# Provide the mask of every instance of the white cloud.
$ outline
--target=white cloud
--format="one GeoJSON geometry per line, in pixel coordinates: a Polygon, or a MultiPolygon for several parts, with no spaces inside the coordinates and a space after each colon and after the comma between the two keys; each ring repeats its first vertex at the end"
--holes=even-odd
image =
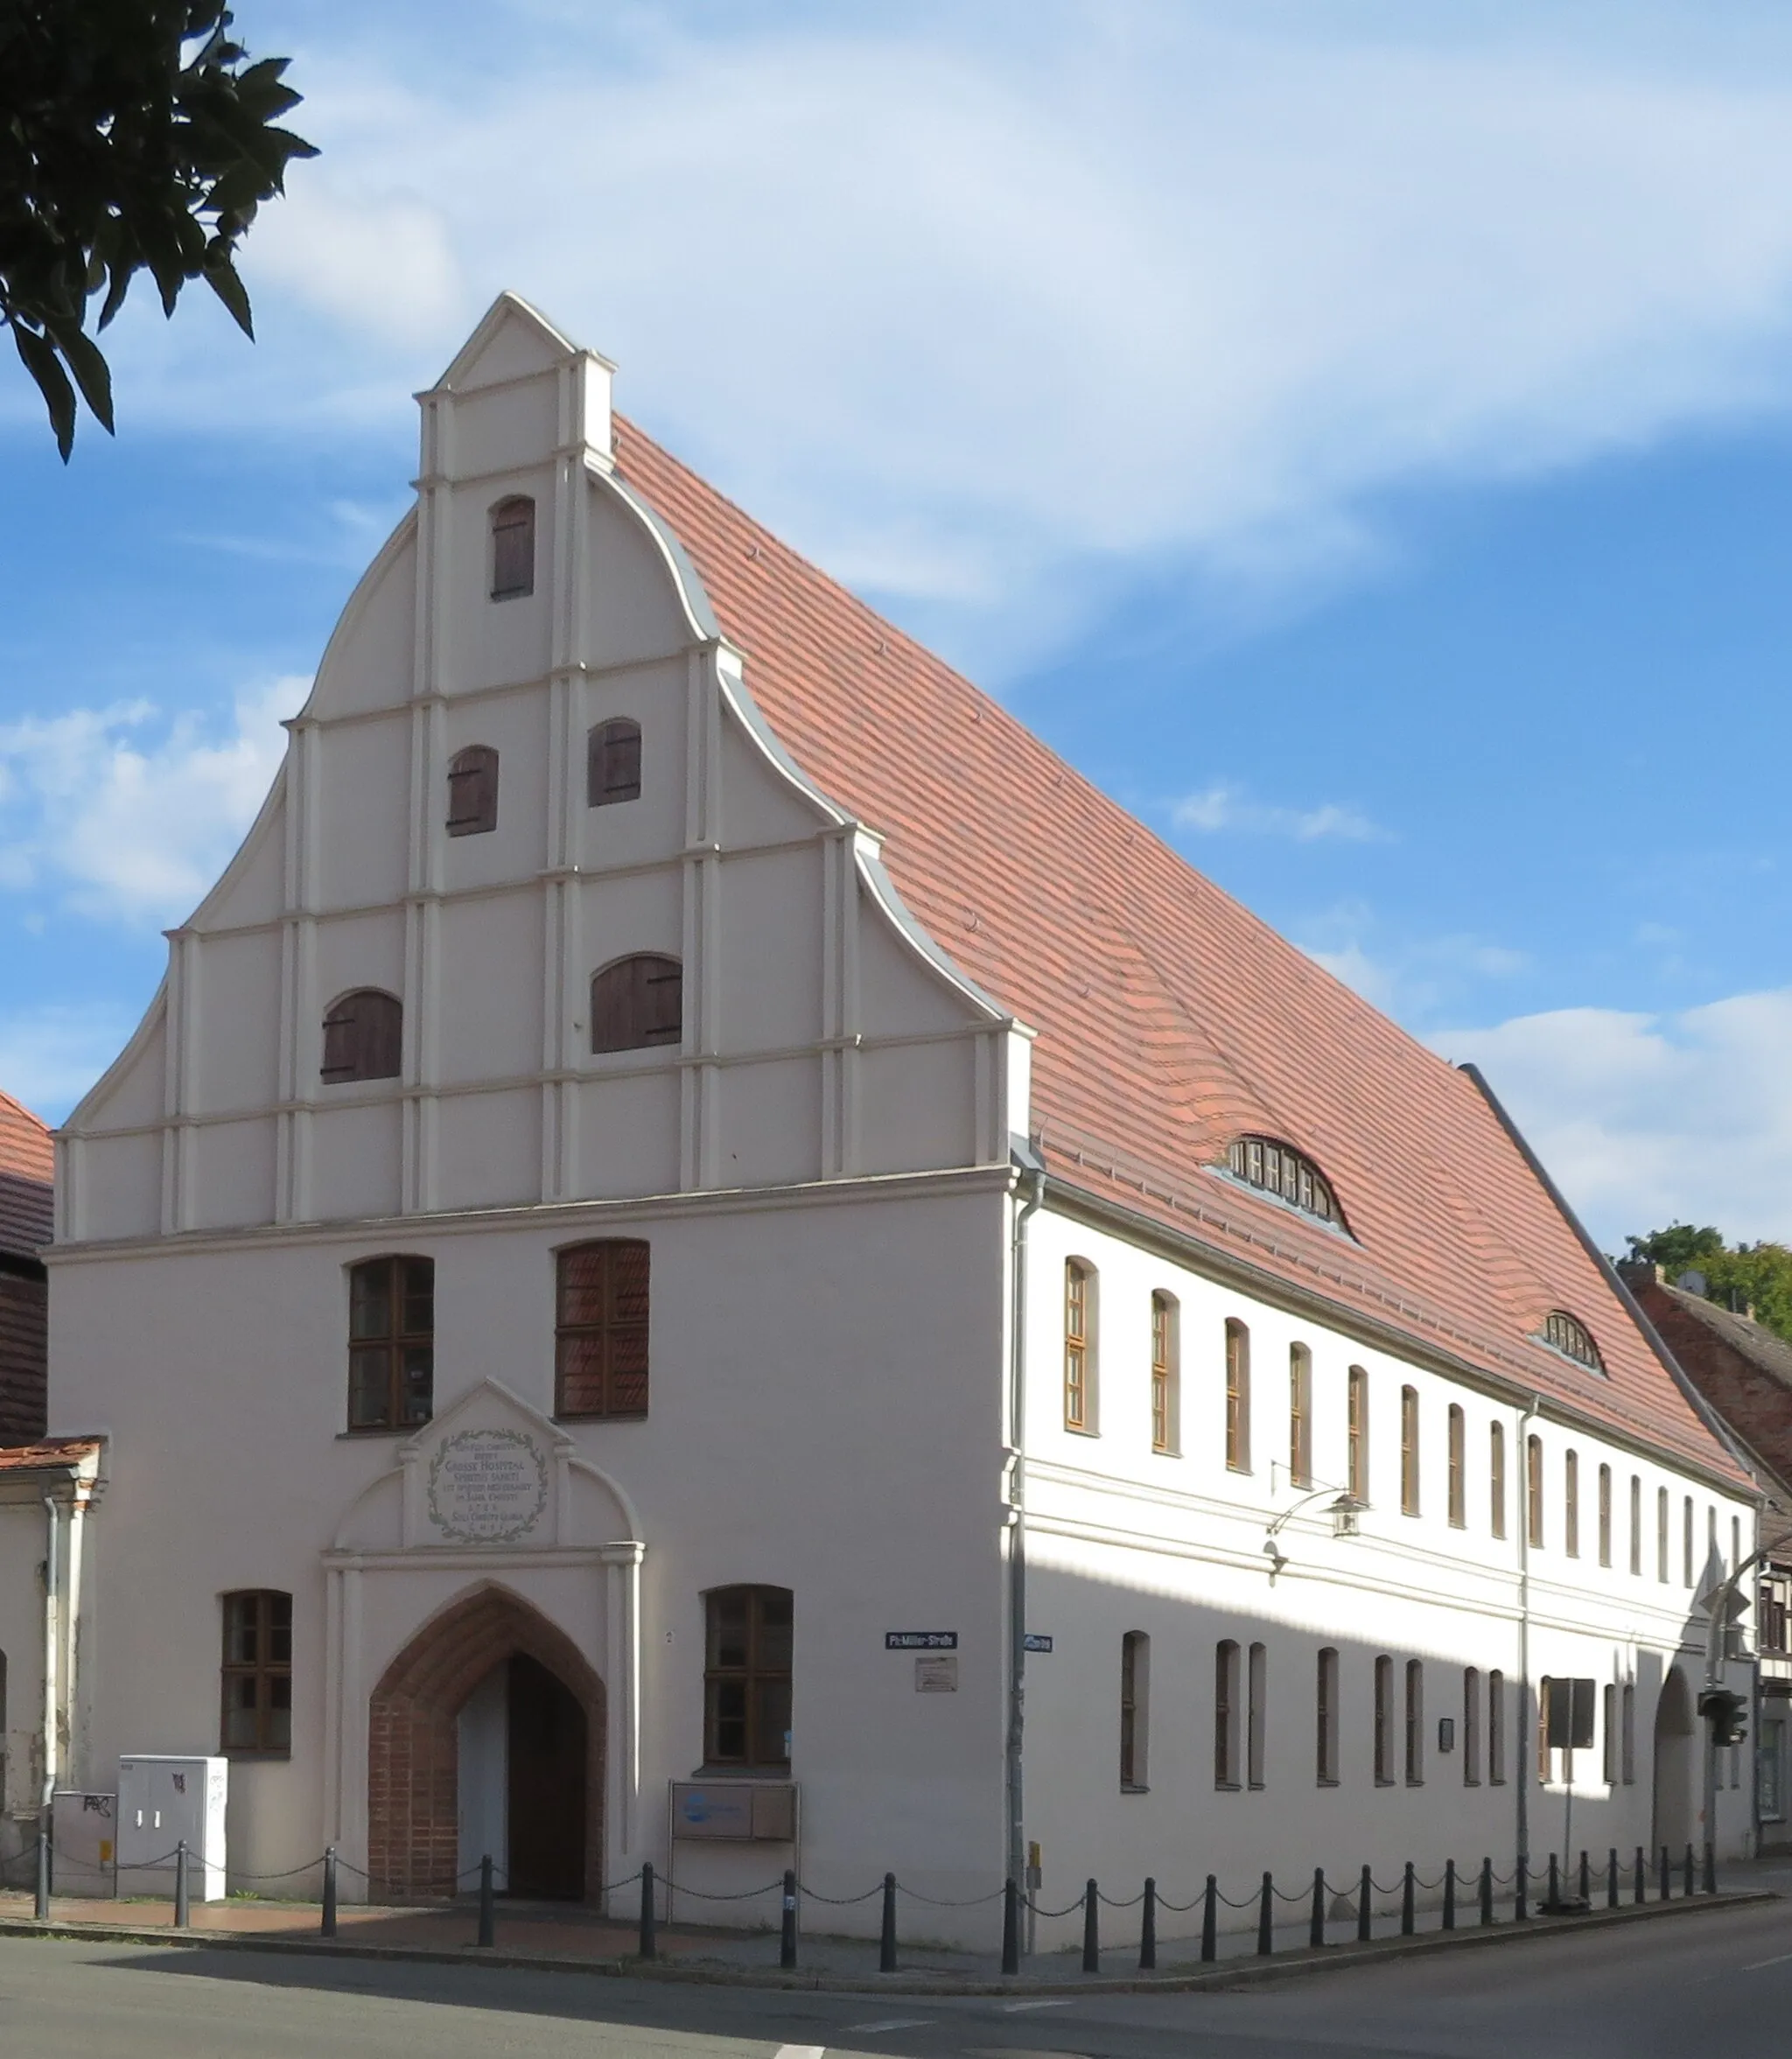
{"type": "Polygon", "coordinates": [[[135,1027],[137,1011],[121,1004],[99,1003],[85,1005],[46,1005],[0,1011],[0,1082],[7,1092],[47,1122],[59,1123],[116,1056],[135,1027]]]}
{"type": "Polygon", "coordinates": [[[1328,10],[1049,4],[1017,10],[651,11],[563,20],[536,45],[520,32],[486,71],[451,70],[452,46],[432,42],[430,70],[375,18],[341,12],[301,61],[304,128],[325,149],[254,228],[248,262],[264,340],[252,353],[210,326],[162,325],[147,305],[132,338],[146,403],[191,424],[402,422],[402,392],[434,374],[492,293],[511,284],[624,366],[621,397],[749,503],[845,577],[995,616],[1058,617],[1116,559],[1169,553],[1253,583],[1374,553],[1372,496],[1412,481],[1524,474],[1787,398],[1792,284],[1792,61],[1783,38],[1751,53],[1746,37],[1614,30],[1602,11],[1506,8],[1481,32],[1436,10],[1390,11],[1371,35],[1328,10]]]}
{"type": "Polygon", "coordinates": [[[228,723],[213,724],[192,711],[164,719],[150,702],[139,700],[0,725],[0,886],[54,896],[74,912],[137,924],[166,925],[188,914],[230,857],[270,785],[285,746],[280,720],[302,704],[309,682],[286,676],[239,694],[228,723]]]}
{"type": "Polygon", "coordinates": [[[1460,1008],[1464,995],[1488,981],[1509,980],[1530,968],[1528,954],[1466,931],[1419,935],[1404,932],[1361,900],[1347,900],[1292,924],[1291,935],[1306,955],[1382,1011],[1410,1025],[1460,1008]]]}
{"type": "Polygon", "coordinates": [[[1670,1015],[1580,1007],[1517,1018],[1488,1027],[1438,1033],[1426,1040],[1446,1057],[1479,1064],[1523,1133],[1605,1249],[1621,1251],[1624,1237],[1678,1219],[1718,1224],[1729,1237],[1792,1239],[1792,988],[1737,996],[1670,1015]]]}
{"type": "Polygon", "coordinates": [[[1172,807],[1172,821],[1177,828],[1210,833],[1237,831],[1271,834],[1305,842],[1330,838],[1354,841],[1382,841],[1387,835],[1358,809],[1338,803],[1325,803],[1306,809],[1253,802],[1236,785],[1217,781],[1202,791],[1185,797],[1172,807]]]}

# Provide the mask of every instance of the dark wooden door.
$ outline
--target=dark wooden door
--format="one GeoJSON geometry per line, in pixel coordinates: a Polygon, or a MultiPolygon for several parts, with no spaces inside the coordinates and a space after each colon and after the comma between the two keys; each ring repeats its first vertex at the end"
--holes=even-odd
{"type": "Polygon", "coordinates": [[[551,1672],[530,1657],[519,1654],[510,1660],[508,1674],[508,1882],[511,1894],[542,1898],[581,1899],[584,1893],[586,1808],[587,1726],[585,1713],[574,1696],[551,1672]]]}

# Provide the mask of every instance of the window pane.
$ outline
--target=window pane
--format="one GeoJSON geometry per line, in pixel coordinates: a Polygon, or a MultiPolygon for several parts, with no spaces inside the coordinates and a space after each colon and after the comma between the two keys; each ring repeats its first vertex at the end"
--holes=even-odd
{"type": "Polygon", "coordinates": [[[402,1420],[410,1425],[430,1421],[432,1412],[432,1348],[428,1346],[406,1347],[403,1355],[402,1420]]]}
{"type": "Polygon", "coordinates": [[[761,1680],[758,1684],[757,1759],[760,1764],[780,1764],[788,1762],[791,1709],[791,1685],[788,1680],[761,1680]]]}
{"type": "Polygon", "coordinates": [[[793,1647],[792,1615],[789,1600],[767,1597],[764,1602],[759,1643],[758,1665],[763,1670],[788,1672],[792,1666],[793,1647]]]}
{"type": "Polygon", "coordinates": [[[429,1336],[433,1331],[433,1261],[412,1258],[402,1262],[403,1290],[403,1334],[413,1336],[429,1336]]]}
{"type": "Polygon", "coordinates": [[[718,1761],[734,1762],[745,1761],[747,1743],[746,1726],[747,1692],[745,1681],[721,1681],[710,1683],[711,1717],[710,1756],[718,1761]]]}
{"type": "Polygon", "coordinates": [[[561,1336],[556,1348],[556,1374],[559,1412],[568,1416],[604,1413],[606,1400],[603,1373],[604,1347],[601,1334],[574,1334],[561,1336]]]}
{"type": "Polygon", "coordinates": [[[612,1330],[610,1339],[608,1400],[609,1412],[615,1414],[644,1413],[648,1406],[648,1334],[645,1326],[612,1330]]]}
{"type": "Polygon", "coordinates": [[[356,1348],[351,1352],[350,1370],[349,1427],[353,1428],[387,1426],[389,1421],[390,1402],[389,1382],[390,1353],[386,1347],[356,1348]]]}
{"type": "Polygon", "coordinates": [[[606,1246],[592,1245],[562,1251],[559,1259],[558,1321],[563,1325],[596,1324],[603,1321],[606,1313],[605,1291],[607,1273],[606,1246]]]}
{"type": "Polygon", "coordinates": [[[273,1677],[267,1683],[270,1691],[263,1743],[267,1749],[282,1751],[290,1750],[291,1735],[290,1679],[286,1677],[273,1677]]]}
{"type": "Polygon", "coordinates": [[[388,1336],[391,1327],[390,1264],[382,1260],[354,1268],[351,1274],[351,1338],[370,1339],[388,1336]]]}
{"type": "Polygon", "coordinates": [[[710,1666],[745,1668],[748,1661],[749,1618],[748,1597],[738,1592],[712,1596],[710,1604],[710,1666]]]}
{"type": "Polygon", "coordinates": [[[256,1596],[232,1597],[227,1603],[226,1659],[229,1663],[255,1664],[258,1658],[256,1596]]]}
{"type": "Polygon", "coordinates": [[[270,1594],[266,1598],[269,1627],[270,1663],[282,1665],[290,1664],[291,1654],[291,1599],[290,1595],[270,1594]]]}
{"type": "Polygon", "coordinates": [[[227,1748],[255,1749],[258,1742],[256,1712],[256,1676],[248,1675],[229,1677],[226,1684],[224,1739],[227,1748]]]}

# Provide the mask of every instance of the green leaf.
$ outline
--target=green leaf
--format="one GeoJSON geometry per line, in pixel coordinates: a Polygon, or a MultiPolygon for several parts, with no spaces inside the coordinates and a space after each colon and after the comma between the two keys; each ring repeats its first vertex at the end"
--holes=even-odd
{"type": "Polygon", "coordinates": [[[227,255],[220,262],[207,264],[203,275],[244,333],[253,340],[254,333],[251,309],[247,291],[227,255]]]}
{"type": "Polygon", "coordinates": [[[109,368],[103,354],[77,325],[58,326],[52,339],[66,361],[92,413],[109,434],[115,433],[109,368]]]}
{"type": "Polygon", "coordinates": [[[76,415],[76,397],[51,344],[43,335],[14,323],[13,333],[19,355],[44,396],[60,456],[66,465],[72,452],[76,415]]]}

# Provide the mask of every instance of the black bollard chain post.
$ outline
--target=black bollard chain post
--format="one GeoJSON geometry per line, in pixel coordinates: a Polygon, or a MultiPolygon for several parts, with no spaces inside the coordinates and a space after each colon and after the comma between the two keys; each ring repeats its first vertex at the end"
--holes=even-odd
{"type": "Polygon", "coordinates": [[[1583,1848],[1579,1855],[1578,1880],[1578,1893],[1579,1901],[1584,1904],[1591,1907],[1591,1890],[1588,1852],[1583,1848]]]}
{"type": "Polygon", "coordinates": [[[326,1938],[336,1937],[338,1930],[338,1865],[336,1847],[332,1845],[326,1847],[324,1860],[320,1936],[326,1938]]]}
{"type": "Polygon", "coordinates": [[[494,1869],[493,1858],[488,1854],[482,1856],[480,1866],[476,1943],[478,1947],[493,1947],[495,1943],[494,1869]]]}
{"type": "Polygon", "coordinates": [[[1620,1905],[1620,1890],[1619,1859],[1617,1848],[1609,1848],[1607,1871],[1607,1907],[1614,1908],[1620,1905]]]}
{"type": "Polygon", "coordinates": [[[1442,1929],[1446,1930],[1453,1930],[1456,1926],[1456,1872],[1453,1858],[1446,1860],[1442,1929]]]}
{"type": "Polygon", "coordinates": [[[1558,1856],[1553,1851],[1549,1854],[1548,1869],[1548,1893],[1545,1907],[1552,1911],[1559,1908],[1560,1899],[1560,1884],[1558,1856]]]}
{"type": "Polygon", "coordinates": [[[1493,1866],[1490,1856],[1484,1856],[1480,1878],[1480,1920],[1482,1926],[1491,1926],[1494,1921],[1493,1866]]]}
{"type": "Polygon", "coordinates": [[[1415,1928],[1416,1894],[1415,1868],[1413,1863],[1408,1860],[1403,1869],[1401,1932],[1403,1936],[1414,1935],[1415,1928]]]}
{"type": "Polygon", "coordinates": [[[1315,1949],[1324,1947],[1326,1914],[1324,1872],[1322,1868],[1315,1868],[1313,1880],[1309,1931],[1309,1946],[1315,1949]]]}
{"type": "Polygon", "coordinates": [[[1670,1899],[1671,1893],[1671,1865],[1669,1848],[1664,1845],[1660,1851],[1657,1871],[1657,1899],[1663,1901],[1670,1899]]]}
{"type": "Polygon", "coordinates": [[[1141,1933],[1138,1965],[1140,1971],[1155,1971],[1157,1960],[1156,1913],[1157,1888],[1155,1877],[1147,1876],[1144,1883],[1142,1897],[1141,1933]]]}
{"type": "Polygon", "coordinates": [[[1262,1876],[1256,1950],[1259,1956],[1268,1956],[1273,1951],[1273,1903],[1274,1891],[1271,1873],[1266,1870],[1262,1876]]]}
{"type": "Polygon", "coordinates": [[[1528,1895],[1530,1871],[1527,1854],[1520,1853],[1516,1860],[1515,1873],[1515,1920],[1520,1921],[1528,1920],[1530,1915],[1528,1895]]]}
{"type": "Polygon", "coordinates": [[[1715,1845],[1708,1838],[1704,1846],[1704,1892],[1709,1894],[1715,1894],[1718,1891],[1715,1845]]]}
{"type": "Polygon", "coordinates": [[[1216,1958],[1217,1904],[1217,1877],[1210,1873],[1206,1878],[1203,1899],[1200,1954],[1201,1961],[1211,1962],[1216,1958]]]}
{"type": "Polygon", "coordinates": [[[1357,1914],[1357,1937],[1359,1942],[1368,1943],[1372,1936],[1372,1875],[1370,1866],[1366,1865],[1361,1868],[1357,1914]]]}
{"type": "Polygon", "coordinates": [[[1011,1878],[1004,1882],[1003,1903],[1003,1922],[1001,1971],[1004,1976],[1016,1976],[1019,1971],[1019,1887],[1014,1879],[1011,1878]]]}
{"type": "Polygon", "coordinates": [[[50,1847],[48,1832],[41,1828],[37,1834],[34,1915],[37,1920],[42,1922],[49,1920],[51,1895],[50,1847]]]}
{"type": "Polygon", "coordinates": [[[797,1883],[794,1869],[787,1869],[783,1876],[781,1906],[780,1950],[780,1969],[790,1970],[797,1966],[797,1883]]]}
{"type": "Polygon", "coordinates": [[[897,1879],[892,1872],[886,1872],[883,1880],[882,1917],[880,1933],[879,1971],[892,1974],[898,1970],[896,1911],[897,1879]]]}
{"type": "Polygon", "coordinates": [[[1083,1915],[1082,1970],[1085,1973],[1098,1973],[1100,1970],[1100,1956],[1098,1915],[1098,1889],[1096,1881],[1092,1878],[1086,1882],[1083,1915]]]}
{"type": "Polygon", "coordinates": [[[178,1842],[176,1854],[173,1927],[181,1929],[190,1929],[190,1893],[188,1846],[184,1839],[178,1842]]]}
{"type": "Polygon", "coordinates": [[[654,1961],[657,1957],[657,1914],[654,1870],[650,1861],[643,1861],[640,1878],[640,1892],[639,1909],[638,1956],[642,1961],[654,1961]]]}
{"type": "Polygon", "coordinates": [[[1695,1864],[1692,1843],[1688,1840],[1684,1852],[1683,1878],[1684,1896],[1690,1898],[1695,1891],[1695,1864]]]}

